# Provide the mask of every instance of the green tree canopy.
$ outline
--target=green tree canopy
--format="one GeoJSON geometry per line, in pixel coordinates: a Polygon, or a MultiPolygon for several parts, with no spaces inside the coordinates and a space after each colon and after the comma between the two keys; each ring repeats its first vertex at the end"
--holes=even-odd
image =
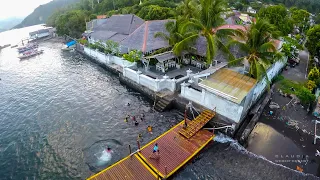
{"type": "Polygon", "coordinates": [[[85,11],[77,10],[72,10],[57,17],[56,21],[55,22],[57,30],[57,33],[60,35],[65,35],[65,34],[75,38],[80,37],[83,32],[86,30],[85,23],[84,24],[86,17],[89,15],[84,12],[85,11]]]}
{"type": "Polygon", "coordinates": [[[308,11],[301,9],[299,9],[295,7],[291,8],[290,9],[291,17],[295,26],[299,27],[300,30],[304,31],[308,29],[310,25],[310,13],[308,11]]]}
{"type": "Polygon", "coordinates": [[[276,29],[280,31],[283,36],[285,36],[292,32],[293,28],[293,24],[291,18],[290,20],[289,15],[286,8],[282,5],[278,5],[274,6],[270,6],[265,8],[261,8],[257,15],[260,19],[264,19],[268,20],[271,24],[275,25],[276,29]]]}
{"type": "Polygon", "coordinates": [[[162,7],[158,5],[148,5],[150,6],[145,6],[139,11],[138,16],[146,20],[159,20],[173,18],[174,16],[175,15],[173,10],[169,8],[165,7],[162,7]]]}
{"type": "Polygon", "coordinates": [[[319,56],[320,54],[320,25],[316,25],[308,30],[307,35],[307,39],[306,46],[311,54],[314,56],[319,56]]]}

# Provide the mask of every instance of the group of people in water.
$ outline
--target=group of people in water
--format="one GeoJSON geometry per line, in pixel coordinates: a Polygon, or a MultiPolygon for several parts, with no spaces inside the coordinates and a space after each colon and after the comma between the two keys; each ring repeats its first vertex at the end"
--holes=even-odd
{"type": "MultiPolygon", "coordinates": [[[[140,125],[139,124],[139,123],[136,118],[136,116],[134,116],[126,115],[125,120],[123,120],[127,123],[128,123],[130,119],[131,119],[131,120],[134,124],[136,126],[140,125]]],[[[147,130],[151,135],[152,133],[152,126],[149,125],[147,128],[147,130]]],[[[140,116],[140,121],[143,122],[145,117],[146,116],[142,113],[140,116]]]]}
{"type": "MultiPolygon", "coordinates": [[[[131,119],[131,120],[134,124],[136,126],[140,125],[139,124],[138,120],[137,120],[136,116],[134,116],[126,115],[125,119],[123,120],[127,123],[128,123],[130,119],[131,119]]],[[[155,143],[153,150],[153,152],[151,156],[148,158],[158,158],[159,156],[159,152],[158,143],[155,143]],[[156,157],[152,156],[155,155],[156,157]]],[[[141,122],[145,121],[145,116],[143,112],[139,117],[141,122]]],[[[151,135],[152,133],[152,126],[148,125],[147,130],[151,135]]],[[[139,141],[143,140],[142,139],[142,135],[143,134],[139,133],[137,139],[139,141]]],[[[127,106],[130,106],[130,103],[127,103],[127,106]]]]}

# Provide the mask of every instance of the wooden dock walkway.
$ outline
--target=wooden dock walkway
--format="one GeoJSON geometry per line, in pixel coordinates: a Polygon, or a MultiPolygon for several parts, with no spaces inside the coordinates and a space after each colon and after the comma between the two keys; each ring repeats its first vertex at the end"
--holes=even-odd
{"type": "MultiPolygon", "coordinates": [[[[198,116],[198,120],[194,122],[192,126],[198,127],[196,132],[192,133],[193,135],[188,138],[180,134],[180,130],[184,128],[185,121],[183,121],[141,148],[138,152],[121,160],[97,174],[89,178],[89,180],[109,180],[130,179],[134,180],[167,178],[171,176],[196,155],[211,141],[212,141],[214,136],[212,132],[201,129],[205,124],[207,122],[214,117],[215,113],[208,111],[204,111],[198,116]],[[159,154],[153,153],[153,148],[156,142],[159,148],[159,154]]],[[[187,120],[187,123],[189,124],[193,121],[187,120]]]]}

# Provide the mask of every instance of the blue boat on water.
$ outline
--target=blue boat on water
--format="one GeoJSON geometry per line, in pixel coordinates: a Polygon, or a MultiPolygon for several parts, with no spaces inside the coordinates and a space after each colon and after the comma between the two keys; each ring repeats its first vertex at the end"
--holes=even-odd
{"type": "Polygon", "coordinates": [[[74,40],[72,41],[71,41],[66,44],[67,46],[68,47],[72,46],[76,44],[76,41],[74,40]]]}
{"type": "Polygon", "coordinates": [[[74,46],[75,46],[77,42],[74,40],[72,41],[71,41],[65,44],[63,48],[61,49],[66,51],[73,50],[74,50],[74,46]]]}

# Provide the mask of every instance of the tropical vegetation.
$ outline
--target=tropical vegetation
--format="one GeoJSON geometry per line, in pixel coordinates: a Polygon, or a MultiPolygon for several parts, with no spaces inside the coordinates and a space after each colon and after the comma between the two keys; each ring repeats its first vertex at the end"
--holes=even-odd
{"type": "Polygon", "coordinates": [[[206,59],[207,65],[212,64],[213,59],[217,53],[218,49],[224,52],[228,57],[228,58],[232,58],[227,48],[223,42],[228,39],[235,34],[235,30],[225,29],[220,29],[219,27],[224,24],[224,20],[221,15],[226,11],[226,1],[222,0],[200,0],[199,5],[200,7],[198,13],[191,14],[187,15],[192,17],[182,23],[181,32],[185,37],[179,42],[174,45],[173,50],[174,53],[179,55],[183,51],[192,43],[202,36],[206,39],[206,59]]]}
{"type": "Polygon", "coordinates": [[[266,75],[266,69],[273,63],[277,60],[279,60],[282,58],[281,53],[278,52],[277,49],[276,39],[279,37],[279,33],[277,32],[276,27],[271,24],[267,21],[263,19],[259,19],[254,23],[245,31],[243,31],[243,38],[238,40],[234,40],[229,43],[229,47],[235,45],[239,47],[241,51],[245,52],[246,56],[242,57],[230,62],[230,64],[236,64],[242,62],[250,66],[249,71],[249,75],[260,80],[264,76],[266,75]]]}
{"type": "Polygon", "coordinates": [[[307,31],[307,36],[308,38],[306,44],[307,49],[308,49],[312,56],[316,56],[320,57],[320,25],[315,25],[307,31]]]}
{"type": "Polygon", "coordinates": [[[281,32],[281,35],[287,36],[286,35],[292,32],[293,28],[293,22],[291,18],[289,16],[289,12],[288,14],[287,8],[282,5],[275,5],[277,6],[272,6],[261,8],[257,15],[260,19],[265,19],[267,20],[277,28],[277,30],[281,32]]]}

